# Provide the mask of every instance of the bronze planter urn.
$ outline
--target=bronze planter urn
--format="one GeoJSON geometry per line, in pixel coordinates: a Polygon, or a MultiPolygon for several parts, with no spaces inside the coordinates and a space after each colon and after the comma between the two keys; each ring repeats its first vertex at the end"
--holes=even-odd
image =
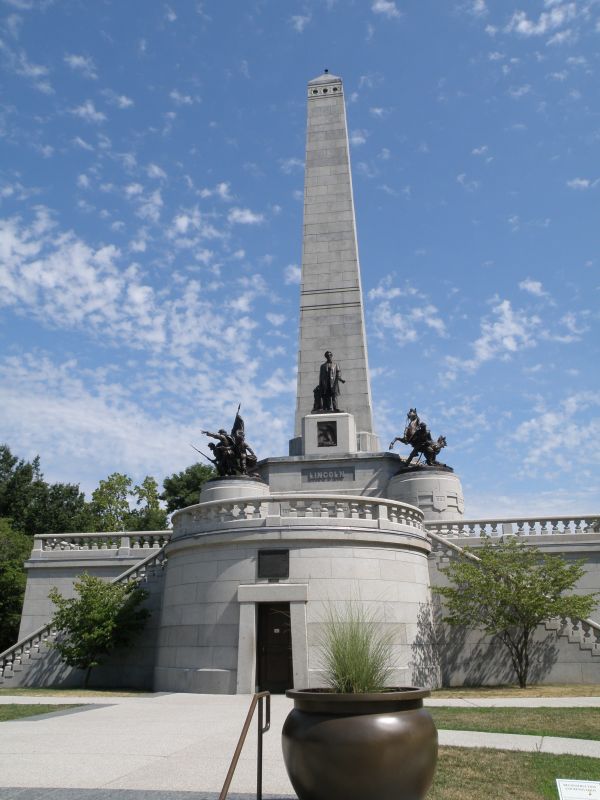
{"type": "Polygon", "coordinates": [[[289,778],[300,800],[422,800],[431,784],[437,759],[437,731],[430,714],[423,706],[423,698],[431,694],[427,689],[407,688],[376,693],[352,694],[335,693],[329,690],[287,690],[286,695],[294,700],[294,707],[283,725],[282,742],[284,759],[289,778]]]}

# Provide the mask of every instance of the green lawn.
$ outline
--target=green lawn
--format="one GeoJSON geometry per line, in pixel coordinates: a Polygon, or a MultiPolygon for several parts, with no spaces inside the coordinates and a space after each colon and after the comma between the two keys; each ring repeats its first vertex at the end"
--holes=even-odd
{"type": "Polygon", "coordinates": [[[511,686],[456,687],[431,690],[432,697],[437,699],[471,697],[475,696],[492,697],[593,697],[600,696],[600,685],[564,685],[550,685],[530,686],[522,690],[517,685],[511,686]]]}
{"type": "Polygon", "coordinates": [[[557,800],[556,778],[600,781],[600,759],[575,756],[465,748],[443,747],[440,751],[438,765],[432,788],[426,796],[426,800],[557,800]]]}
{"type": "Polygon", "coordinates": [[[0,722],[19,719],[76,708],[83,707],[76,704],[60,704],[56,705],[38,704],[31,705],[15,704],[2,704],[0,707],[0,722]]]}
{"type": "Polygon", "coordinates": [[[468,708],[428,707],[437,727],[441,729],[481,731],[549,736],[559,736],[573,738],[600,740],[600,708],[468,708]]]}

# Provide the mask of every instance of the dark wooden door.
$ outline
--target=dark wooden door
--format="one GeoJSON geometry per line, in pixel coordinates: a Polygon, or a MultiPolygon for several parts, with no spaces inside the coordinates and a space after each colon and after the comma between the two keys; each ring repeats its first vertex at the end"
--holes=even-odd
{"type": "Polygon", "coordinates": [[[257,668],[257,680],[259,691],[269,691],[273,693],[282,693],[293,686],[292,667],[292,649],[290,615],[290,608],[289,603],[278,603],[274,604],[260,603],[258,607],[257,668]]]}

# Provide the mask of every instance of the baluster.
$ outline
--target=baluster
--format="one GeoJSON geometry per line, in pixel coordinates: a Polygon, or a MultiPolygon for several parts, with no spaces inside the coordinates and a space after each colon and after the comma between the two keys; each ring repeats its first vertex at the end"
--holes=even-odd
{"type": "Polygon", "coordinates": [[[330,514],[330,502],[326,500],[322,500],[324,501],[319,501],[319,516],[322,518],[329,518],[330,514]]]}
{"type": "Polygon", "coordinates": [[[398,505],[393,505],[388,508],[388,513],[389,521],[395,523],[399,523],[401,516],[401,509],[398,505]]]}
{"type": "Polygon", "coordinates": [[[556,519],[554,519],[548,523],[550,530],[549,532],[554,535],[556,534],[560,534],[561,530],[559,529],[559,525],[562,520],[556,519]]]}
{"type": "Polygon", "coordinates": [[[468,534],[466,534],[470,537],[474,537],[477,536],[477,528],[476,524],[473,523],[466,526],[468,530],[468,534]]]}
{"type": "MultiPolygon", "coordinates": [[[[243,515],[245,519],[255,519],[259,516],[260,508],[260,503],[256,501],[248,501],[244,506],[244,511],[243,515]]],[[[283,516],[283,509],[281,512],[281,516],[283,516]]]]}
{"type": "Polygon", "coordinates": [[[597,642],[597,638],[595,634],[595,630],[587,623],[584,620],[582,623],[583,635],[582,642],[591,649],[595,649],[597,642]]]}
{"type": "Polygon", "coordinates": [[[347,501],[336,501],[335,506],[335,514],[336,518],[343,518],[347,516],[348,506],[347,501]]]}
{"type": "Polygon", "coordinates": [[[351,519],[359,519],[359,503],[356,501],[349,501],[349,515],[351,519]]]}
{"type": "Polygon", "coordinates": [[[587,525],[585,521],[579,518],[573,520],[574,531],[572,531],[576,534],[587,532],[587,525]]]}
{"type": "Polygon", "coordinates": [[[516,522],[516,535],[519,536],[524,536],[525,534],[524,528],[525,524],[522,520],[516,522]]]}

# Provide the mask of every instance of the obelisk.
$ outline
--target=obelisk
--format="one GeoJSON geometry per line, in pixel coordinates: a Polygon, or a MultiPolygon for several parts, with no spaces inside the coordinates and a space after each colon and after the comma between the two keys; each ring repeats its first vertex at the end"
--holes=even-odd
{"type": "Polygon", "coordinates": [[[373,433],[371,398],[351,173],[347,125],[342,80],[326,72],[308,83],[308,111],[305,174],[304,212],[297,398],[295,421],[295,439],[290,444],[290,454],[299,453],[297,444],[302,434],[302,420],[313,409],[314,393],[325,351],[331,351],[345,381],[338,402],[340,408],[354,416],[359,451],[374,452],[378,449],[377,437],[373,433]]]}

